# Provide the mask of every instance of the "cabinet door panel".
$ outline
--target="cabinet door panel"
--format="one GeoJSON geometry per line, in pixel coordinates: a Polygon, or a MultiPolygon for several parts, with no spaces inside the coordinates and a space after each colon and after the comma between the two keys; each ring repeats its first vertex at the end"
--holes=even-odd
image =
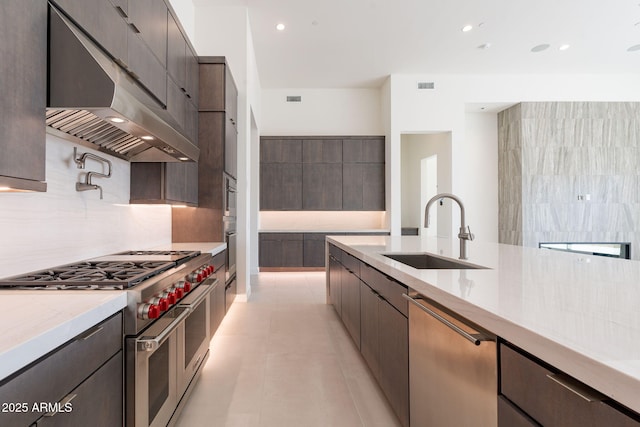
{"type": "Polygon", "coordinates": [[[191,101],[195,105],[196,111],[199,102],[198,98],[199,94],[199,66],[196,54],[195,54],[187,44],[186,49],[186,88],[187,94],[191,101]]]}
{"type": "Polygon", "coordinates": [[[338,315],[338,316],[342,317],[342,272],[343,268],[341,264],[333,256],[329,258],[330,267],[330,299],[332,304],[338,315]]]}
{"type": "Polygon", "coordinates": [[[304,261],[303,263],[304,267],[325,267],[325,240],[326,234],[316,233],[304,233],[304,246],[303,253],[304,261]]]}
{"type": "Polygon", "coordinates": [[[216,64],[204,63],[199,65],[200,70],[199,77],[199,90],[198,99],[199,111],[224,111],[225,107],[224,89],[225,77],[225,68],[224,64],[216,64]]]}
{"type": "Polygon", "coordinates": [[[385,168],[384,164],[377,164],[363,164],[363,180],[362,209],[366,211],[378,211],[385,210],[385,168]]]}
{"type": "Polygon", "coordinates": [[[266,210],[300,210],[302,207],[302,163],[284,163],[282,164],[263,164],[261,170],[261,209],[266,210]]]}
{"type": "Polygon", "coordinates": [[[225,113],[225,153],[224,166],[225,172],[235,178],[237,177],[237,128],[230,118],[228,113],[225,113]]]}
{"type": "Polygon", "coordinates": [[[303,209],[310,210],[338,210],[342,209],[342,166],[339,164],[303,163],[303,209]]]}
{"type": "Polygon", "coordinates": [[[186,91],[186,78],[187,44],[174,17],[170,13],[166,15],[168,18],[167,24],[168,28],[167,41],[167,71],[176,83],[179,89],[186,91]]]}
{"type": "Polygon", "coordinates": [[[165,67],[156,57],[135,32],[128,30],[128,59],[129,71],[160,101],[162,105],[166,105],[167,77],[165,67]]]}
{"type": "MultiPolygon", "coordinates": [[[[500,345],[501,383],[501,393],[539,423],[546,426],[581,427],[612,425],[623,427],[640,425],[638,421],[632,419],[603,401],[588,402],[569,389],[553,381],[548,377],[559,373],[553,371],[509,347],[504,345],[500,345]]],[[[579,384],[577,387],[589,389],[587,386],[579,384]]]]}
{"type": "Polygon", "coordinates": [[[138,34],[164,68],[166,68],[167,60],[167,20],[168,10],[163,0],[135,0],[129,2],[128,9],[129,21],[139,32],[138,34]]]}
{"type": "Polygon", "coordinates": [[[360,282],[357,276],[353,273],[345,270],[342,283],[342,296],[343,300],[342,311],[342,319],[356,346],[359,350],[361,345],[360,338],[360,282]]]}
{"type": "Polygon", "coordinates": [[[308,163],[342,163],[342,139],[305,139],[303,142],[303,162],[308,163]]]}
{"type": "Polygon", "coordinates": [[[167,108],[167,112],[171,115],[184,135],[185,132],[186,124],[186,98],[181,90],[173,80],[169,78],[167,81],[167,100],[166,104],[167,108]]]}
{"type": "Polygon", "coordinates": [[[409,425],[409,374],[408,321],[406,317],[396,310],[384,300],[379,300],[379,357],[380,373],[379,382],[393,409],[404,427],[409,425]]]}
{"type": "Polygon", "coordinates": [[[2,153],[0,157],[0,175],[39,181],[45,181],[45,141],[44,108],[46,103],[47,19],[47,3],[43,1],[3,0],[0,4],[0,34],[2,38],[0,45],[0,54],[3,59],[0,63],[0,89],[2,93],[2,101],[0,105],[0,139],[2,146],[2,153]]]}
{"type": "Polygon", "coordinates": [[[503,396],[498,396],[498,427],[539,427],[540,425],[531,419],[503,396]]]}
{"type": "Polygon", "coordinates": [[[379,330],[380,324],[379,303],[381,299],[365,284],[360,281],[360,311],[361,317],[360,340],[361,344],[360,349],[362,355],[376,379],[380,381],[381,370],[379,362],[380,354],[379,330]]]}
{"type": "Polygon", "coordinates": [[[72,410],[68,412],[60,412],[51,417],[44,417],[37,421],[37,427],[62,427],[75,426],[110,427],[122,426],[123,420],[123,359],[122,350],[69,394],[75,396],[71,402],[72,410]]]}
{"type": "Polygon", "coordinates": [[[228,64],[225,64],[225,93],[224,97],[225,101],[225,110],[229,115],[229,117],[234,125],[237,126],[237,119],[238,115],[237,108],[238,110],[237,103],[238,92],[228,64]]]}

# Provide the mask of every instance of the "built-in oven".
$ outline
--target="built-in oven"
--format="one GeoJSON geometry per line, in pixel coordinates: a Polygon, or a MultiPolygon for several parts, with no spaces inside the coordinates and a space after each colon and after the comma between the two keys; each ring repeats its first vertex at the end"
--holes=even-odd
{"type": "Polygon", "coordinates": [[[225,282],[227,283],[235,276],[236,270],[236,249],[237,251],[236,241],[237,237],[235,217],[224,218],[224,236],[227,247],[226,252],[226,264],[227,266],[225,282]]]}
{"type": "Polygon", "coordinates": [[[209,331],[209,296],[217,282],[214,276],[202,282],[181,301],[153,323],[150,327],[135,337],[127,337],[127,369],[132,371],[133,376],[127,378],[128,396],[134,396],[135,402],[129,401],[130,405],[127,409],[127,425],[156,427],[168,425],[185,391],[200,369],[208,355],[209,331]]]}
{"type": "Polygon", "coordinates": [[[226,217],[236,217],[237,205],[237,189],[236,180],[228,174],[224,173],[224,184],[223,215],[226,217]]]}
{"type": "Polygon", "coordinates": [[[210,318],[211,294],[218,282],[214,277],[199,286],[194,292],[180,302],[180,306],[190,308],[190,313],[178,329],[178,380],[179,396],[184,393],[195,376],[199,368],[208,356],[209,343],[211,338],[210,325],[210,318]]]}

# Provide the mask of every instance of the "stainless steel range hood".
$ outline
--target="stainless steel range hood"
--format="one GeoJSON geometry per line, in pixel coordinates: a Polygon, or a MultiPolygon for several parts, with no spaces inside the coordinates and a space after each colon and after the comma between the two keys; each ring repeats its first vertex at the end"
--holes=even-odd
{"type": "Polygon", "coordinates": [[[157,162],[180,161],[198,161],[199,149],[172,126],[173,120],[162,105],[149,94],[123,69],[117,64],[55,7],[51,6],[49,29],[49,71],[46,122],[47,126],[89,143],[101,151],[132,161],[157,162]]]}

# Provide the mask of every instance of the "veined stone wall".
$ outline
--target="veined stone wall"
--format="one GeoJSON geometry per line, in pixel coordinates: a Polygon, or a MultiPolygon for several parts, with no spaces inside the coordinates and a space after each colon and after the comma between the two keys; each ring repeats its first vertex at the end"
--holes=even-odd
{"type": "Polygon", "coordinates": [[[499,242],[537,247],[539,242],[631,242],[632,259],[640,259],[640,148],[640,103],[588,102],[538,102],[518,104],[498,114],[499,154],[499,242]]]}

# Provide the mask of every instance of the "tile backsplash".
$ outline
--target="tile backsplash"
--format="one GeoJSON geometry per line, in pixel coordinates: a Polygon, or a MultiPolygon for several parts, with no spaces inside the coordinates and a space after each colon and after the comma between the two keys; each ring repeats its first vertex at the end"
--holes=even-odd
{"type": "Polygon", "coordinates": [[[141,249],[171,243],[171,210],[169,206],[129,205],[130,166],[128,162],[47,134],[47,159],[46,168],[47,193],[0,193],[0,278],[129,249],[141,249]],[[103,200],[97,191],[76,192],[75,183],[83,179],[85,174],[90,171],[102,172],[102,163],[87,159],[86,169],[78,169],[73,159],[73,147],[78,147],[78,153],[90,152],[109,159],[113,165],[112,178],[94,178],[92,182],[103,187],[103,200]]]}

